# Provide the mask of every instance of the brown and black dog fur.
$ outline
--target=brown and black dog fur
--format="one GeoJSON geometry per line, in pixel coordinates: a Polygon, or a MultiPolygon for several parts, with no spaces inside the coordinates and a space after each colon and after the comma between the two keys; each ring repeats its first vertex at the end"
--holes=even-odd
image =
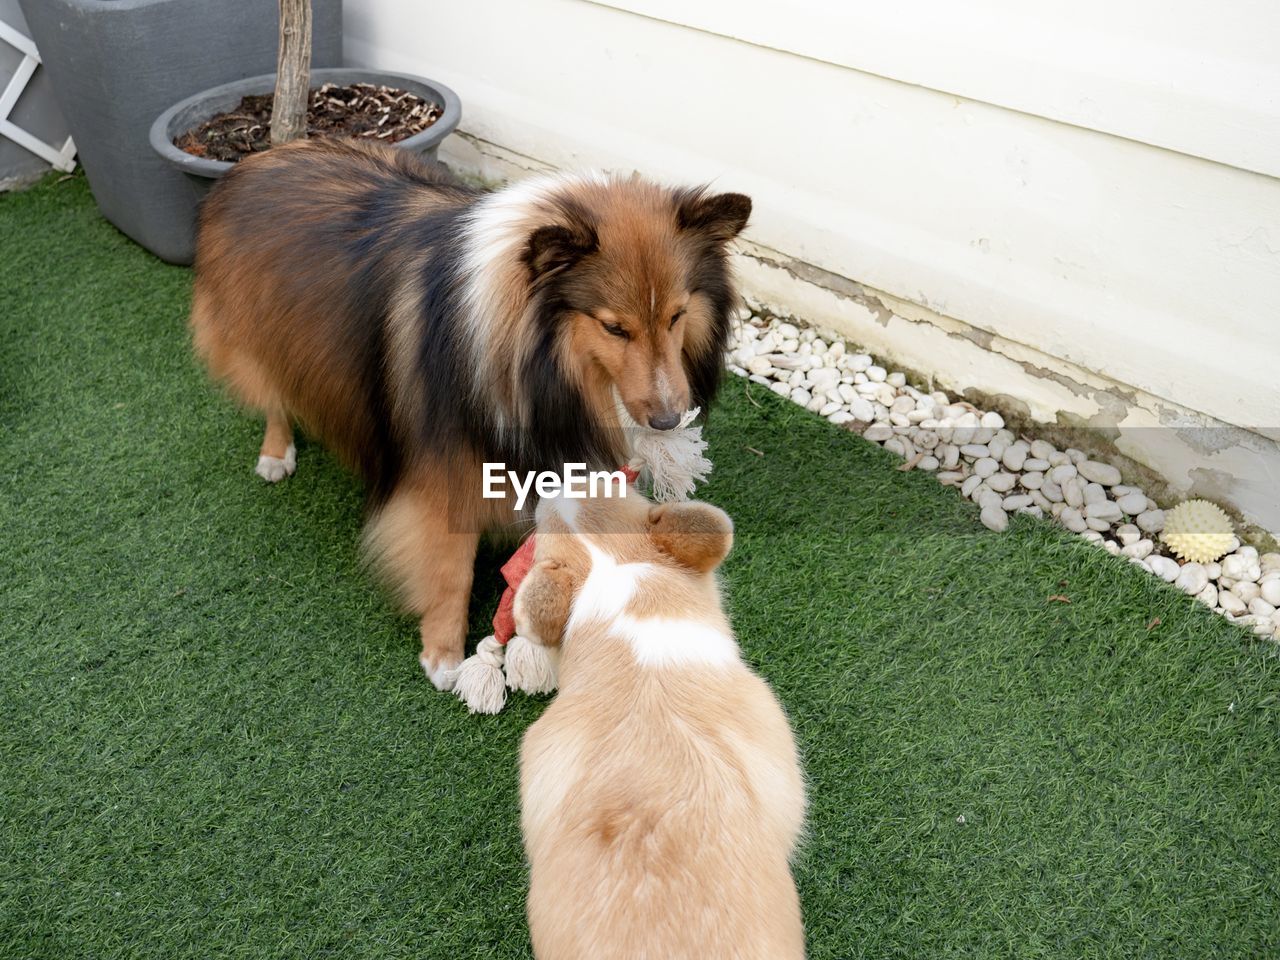
{"type": "Polygon", "coordinates": [[[482,497],[482,463],[501,462],[510,470],[561,470],[568,461],[612,471],[626,460],[620,404],[635,422],[670,429],[687,407],[707,407],[718,385],[729,321],[737,305],[725,245],[744,228],[752,207],[748,197],[600,175],[544,175],[489,194],[459,185],[438,168],[392,148],[304,140],[245,159],[214,188],[201,208],[191,322],[196,352],[241,401],[265,414],[266,430],[256,471],[273,483],[294,472],[293,424],[297,423],[336,452],[366,482],[372,509],[366,540],[409,608],[421,616],[422,665],[436,686],[447,687],[462,656],[474,558],[481,533],[510,530],[516,518],[508,501],[482,497]]]}

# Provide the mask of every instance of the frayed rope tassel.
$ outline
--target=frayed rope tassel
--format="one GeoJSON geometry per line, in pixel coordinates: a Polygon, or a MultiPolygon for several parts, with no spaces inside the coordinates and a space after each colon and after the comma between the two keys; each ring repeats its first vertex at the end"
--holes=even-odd
{"type": "Polygon", "coordinates": [[[474,654],[463,661],[455,671],[453,691],[467,706],[471,713],[497,714],[504,708],[507,697],[506,688],[532,694],[553,693],[557,684],[557,651],[515,635],[505,646],[492,635],[480,641],[474,654]]]}
{"type": "Polygon", "coordinates": [[[465,659],[457,669],[453,691],[467,706],[471,713],[496,714],[502,710],[506,701],[506,685],[503,669],[505,658],[505,647],[492,634],[479,642],[475,654],[465,659]]]}
{"type": "Polygon", "coordinates": [[[505,665],[507,687],[530,694],[541,694],[553,692],[557,685],[558,651],[517,635],[512,637],[507,645],[505,665]]]}
{"type": "Polygon", "coordinates": [[[692,494],[697,483],[705,481],[713,466],[704,454],[708,443],[701,437],[702,427],[692,425],[701,408],[694,408],[684,413],[677,427],[669,431],[659,431],[637,425],[630,434],[634,455],[628,466],[640,470],[650,483],[653,497],[658,502],[686,500],[692,494]]]}

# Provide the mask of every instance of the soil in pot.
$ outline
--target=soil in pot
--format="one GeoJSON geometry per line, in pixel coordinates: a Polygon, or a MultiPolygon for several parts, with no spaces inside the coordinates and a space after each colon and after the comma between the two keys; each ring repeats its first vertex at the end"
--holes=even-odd
{"type": "MultiPolygon", "coordinates": [[[[367,83],[339,84],[328,83],[310,90],[307,119],[308,137],[352,138],[393,143],[415,135],[435,123],[443,114],[443,107],[407,91],[367,83]]],[[[244,96],[236,108],[213,117],[174,139],[175,146],[192,155],[220,161],[235,162],[252,153],[269,149],[273,94],[244,96]]]]}

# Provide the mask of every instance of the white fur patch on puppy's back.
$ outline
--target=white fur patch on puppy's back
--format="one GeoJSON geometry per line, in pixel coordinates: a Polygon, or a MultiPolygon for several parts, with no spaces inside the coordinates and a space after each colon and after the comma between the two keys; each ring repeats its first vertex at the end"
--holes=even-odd
{"type": "Polygon", "coordinates": [[[597,548],[584,538],[584,543],[592,562],[590,571],[575,597],[566,629],[570,631],[593,619],[611,623],[622,615],[634,594],[641,579],[654,569],[650,563],[630,563],[620,564],[612,557],[597,548]]]}
{"type": "Polygon", "coordinates": [[[617,620],[614,628],[618,635],[627,638],[639,665],[649,667],[695,666],[726,666],[740,662],[739,649],[734,637],[709,624],[693,620],[659,617],[638,619],[625,614],[617,620]]]}
{"type": "Polygon", "coordinates": [[[637,617],[626,611],[641,581],[657,571],[651,563],[620,563],[584,539],[592,563],[591,570],[575,598],[566,630],[570,632],[588,621],[603,621],[610,633],[628,642],[638,664],[643,667],[708,666],[726,666],[741,662],[738,645],[732,635],[711,624],[686,618],[637,617]]]}

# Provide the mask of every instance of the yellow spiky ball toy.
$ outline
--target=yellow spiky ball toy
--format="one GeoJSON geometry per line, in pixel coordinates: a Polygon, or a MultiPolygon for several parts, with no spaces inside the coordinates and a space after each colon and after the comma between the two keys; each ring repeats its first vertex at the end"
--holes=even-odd
{"type": "Polygon", "coordinates": [[[1176,555],[1187,561],[1202,563],[1208,563],[1218,560],[1231,548],[1234,540],[1234,528],[1232,522],[1225,512],[1214,503],[1200,499],[1193,499],[1182,503],[1166,513],[1162,539],[1176,555]]]}

